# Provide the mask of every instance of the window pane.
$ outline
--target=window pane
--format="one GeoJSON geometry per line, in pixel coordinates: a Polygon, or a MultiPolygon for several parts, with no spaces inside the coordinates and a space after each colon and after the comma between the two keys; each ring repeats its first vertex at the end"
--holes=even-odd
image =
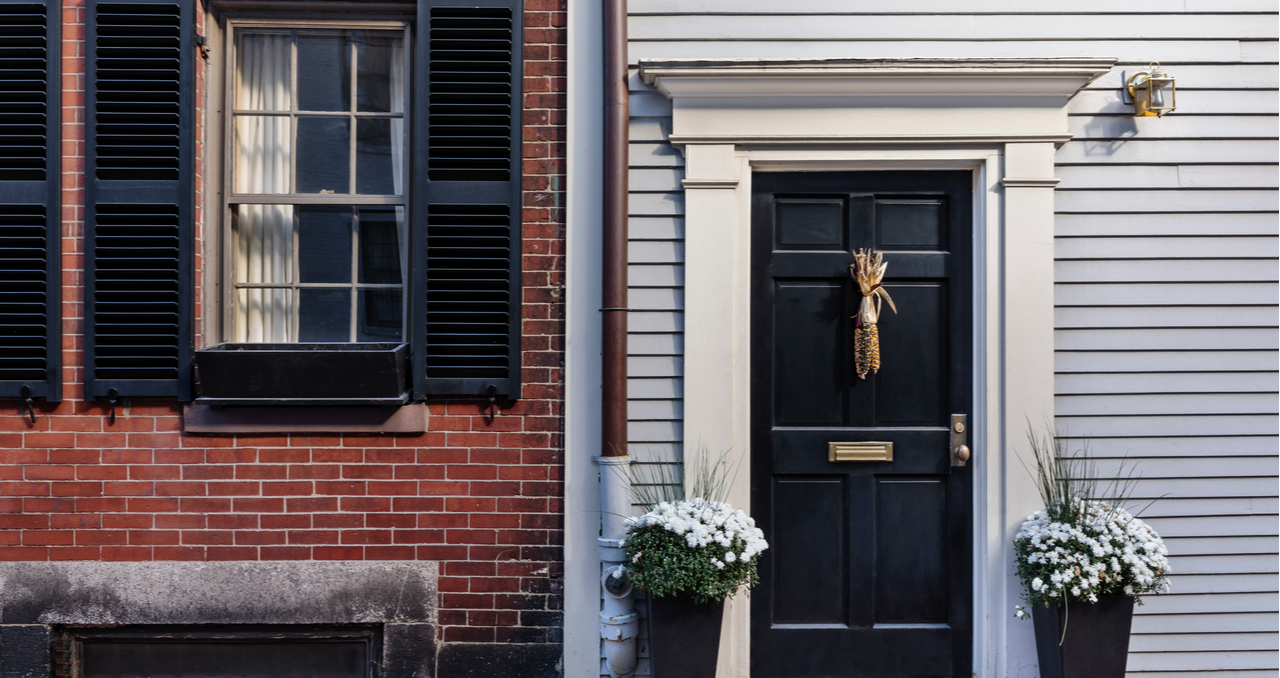
{"type": "Polygon", "coordinates": [[[350,111],[351,48],[348,35],[343,34],[302,34],[297,37],[297,66],[298,108],[304,111],[350,111]]]}
{"type": "Polygon", "coordinates": [[[236,319],[236,341],[258,343],[284,343],[296,341],[292,331],[293,303],[292,291],[288,289],[256,288],[237,290],[236,319]]]}
{"type": "MultiPolygon", "coordinates": [[[[399,134],[393,134],[393,124],[402,121],[383,118],[363,118],[357,120],[357,193],[362,194],[387,195],[400,195],[398,176],[402,165],[402,148],[399,134]]],[[[394,131],[398,133],[402,125],[397,124],[394,131]]]]}
{"type": "Polygon", "coordinates": [[[349,118],[299,118],[297,139],[299,149],[296,170],[297,193],[349,193],[349,176],[350,139],[349,118]]]}
{"type": "Polygon", "coordinates": [[[290,192],[289,183],[292,144],[289,117],[236,116],[235,123],[234,191],[238,193],[261,194],[280,194],[290,192]]]}
{"type": "Polygon", "coordinates": [[[402,112],[404,95],[403,36],[385,32],[357,31],[352,35],[357,45],[357,110],[364,112],[402,112]]]}
{"type": "Polygon", "coordinates": [[[374,342],[399,341],[402,336],[403,310],[402,291],[398,287],[389,289],[363,289],[358,292],[359,299],[358,316],[359,321],[357,341],[374,342]]]}
{"type": "Polygon", "coordinates": [[[324,283],[329,282],[350,283],[352,262],[351,252],[352,242],[351,234],[352,210],[347,206],[298,206],[299,272],[301,283],[324,283]]]}
{"type": "Polygon", "coordinates": [[[235,205],[232,211],[232,235],[234,251],[234,281],[244,283],[258,283],[279,284],[293,282],[292,265],[294,207],[285,205],[235,205]]]}
{"type": "Polygon", "coordinates": [[[359,211],[359,231],[360,251],[359,282],[374,284],[402,284],[405,262],[401,245],[403,226],[403,207],[361,207],[359,211]]]}
{"type": "Polygon", "coordinates": [[[300,302],[299,307],[298,341],[307,342],[350,342],[350,313],[351,293],[349,288],[333,289],[312,289],[299,289],[300,302]]]}
{"type": "Polygon", "coordinates": [[[289,110],[291,103],[291,35],[284,33],[237,32],[236,43],[235,107],[239,109],[281,111],[289,110]]]}

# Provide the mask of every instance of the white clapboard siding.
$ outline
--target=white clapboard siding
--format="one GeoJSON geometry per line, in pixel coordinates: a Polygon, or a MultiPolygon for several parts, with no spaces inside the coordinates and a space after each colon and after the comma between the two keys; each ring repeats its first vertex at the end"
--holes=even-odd
{"type": "MultiPolygon", "coordinates": [[[[958,5],[952,0],[699,0],[630,0],[630,61],[651,58],[926,58],[1110,56],[1121,60],[1111,72],[1089,84],[1067,107],[1073,140],[1057,151],[1055,306],[1057,425],[1071,434],[1090,436],[1089,449],[1104,472],[1137,463],[1134,506],[1165,535],[1175,570],[1173,594],[1149,597],[1134,619],[1129,678],[1276,678],[1280,533],[1277,326],[1280,314],[1276,259],[1280,254],[1278,118],[1280,73],[1275,0],[975,0],[958,5]],[[1134,119],[1118,90],[1125,77],[1158,60],[1178,79],[1178,111],[1162,118],[1134,119]]],[[[631,307],[630,366],[631,452],[656,469],[682,459],[682,289],[685,271],[681,190],[684,158],[664,140],[670,132],[671,101],[640,81],[633,67],[631,78],[631,307]]]]}
{"type": "MultiPolygon", "coordinates": [[[[1068,13],[1090,14],[1145,13],[1165,14],[1192,13],[1229,9],[1238,12],[1275,12],[1274,3],[1266,0],[1234,0],[1227,6],[1217,0],[1079,0],[1067,6],[1051,3],[1028,3],[1023,0],[978,0],[964,3],[961,13],[955,0],[898,0],[892,4],[892,12],[898,14],[1039,13],[1057,15],[1068,13]]],[[[706,14],[871,14],[885,12],[884,0],[792,0],[782,6],[774,0],[664,0],[630,0],[628,10],[631,16],[658,14],[680,15],[693,13],[706,14]]]]}
{"type": "MultiPolygon", "coordinates": [[[[1062,214],[1055,217],[1055,230],[1060,242],[1063,238],[1091,238],[1157,236],[1252,236],[1257,235],[1276,236],[1280,228],[1275,215],[1263,213],[1232,214],[1229,220],[1214,214],[1173,214],[1163,213],[1156,217],[1140,219],[1131,214],[1062,214]]],[[[1065,166],[1060,162],[1058,166],[1060,171],[1065,167],[1083,167],[1085,172],[1091,167],[1109,167],[1096,165],[1083,165],[1065,166]]],[[[1124,169],[1132,166],[1119,166],[1124,169]]]]}

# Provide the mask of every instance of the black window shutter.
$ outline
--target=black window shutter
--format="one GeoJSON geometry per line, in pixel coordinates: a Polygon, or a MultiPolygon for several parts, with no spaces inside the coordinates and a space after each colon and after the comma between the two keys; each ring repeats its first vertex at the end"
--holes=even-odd
{"type": "Polygon", "coordinates": [[[86,400],[121,395],[191,398],[194,196],[194,3],[189,0],[87,0],[86,170],[85,357],[86,400]]]}
{"type": "Polygon", "coordinates": [[[0,0],[0,398],[33,397],[52,402],[61,401],[61,250],[60,35],[60,2],[0,0]]]}
{"type": "Polygon", "coordinates": [[[414,288],[411,331],[415,397],[495,395],[513,400],[520,396],[521,278],[522,0],[419,0],[413,97],[411,216],[414,288]]]}

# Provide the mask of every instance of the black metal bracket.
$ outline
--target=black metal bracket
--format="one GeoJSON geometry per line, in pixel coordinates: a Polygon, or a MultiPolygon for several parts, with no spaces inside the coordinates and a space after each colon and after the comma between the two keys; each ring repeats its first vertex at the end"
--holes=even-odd
{"type": "Polygon", "coordinates": [[[116,409],[118,394],[117,389],[113,388],[108,390],[108,401],[109,405],[108,418],[108,425],[114,425],[116,418],[116,409]]]}
{"type": "Polygon", "coordinates": [[[497,404],[497,387],[491,383],[486,389],[488,397],[487,402],[482,407],[487,410],[486,415],[486,425],[491,425],[496,417],[496,413],[498,409],[497,404]]]}
{"type": "Polygon", "coordinates": [[[20,397],[23,398],[23,404],[32,424],[36,423],[36,417],[34,412],[32,391],[28,385],[22,385],[20,392],[20,397]]]}

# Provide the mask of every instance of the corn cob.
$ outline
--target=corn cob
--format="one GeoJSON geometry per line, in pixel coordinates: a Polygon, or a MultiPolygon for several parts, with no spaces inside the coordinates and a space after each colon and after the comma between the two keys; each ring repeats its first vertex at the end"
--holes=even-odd
{"type": "Polygon", "coordinates": [[[883,261],[883,254],[860,249],[854,255],[854,263],[850,265],[850,275],[858,285],[863,296],[858,313],[855,317],[856,324],[855,341],[855,354],[856,368],[859,378],[864,379],[868,373],[877,373],[880,367],[880,355],[877,323],[882,301],[887,301],[891,309],[896,313],[896,308],[891,298],[882,285],[887,266],[883,261]]]}

